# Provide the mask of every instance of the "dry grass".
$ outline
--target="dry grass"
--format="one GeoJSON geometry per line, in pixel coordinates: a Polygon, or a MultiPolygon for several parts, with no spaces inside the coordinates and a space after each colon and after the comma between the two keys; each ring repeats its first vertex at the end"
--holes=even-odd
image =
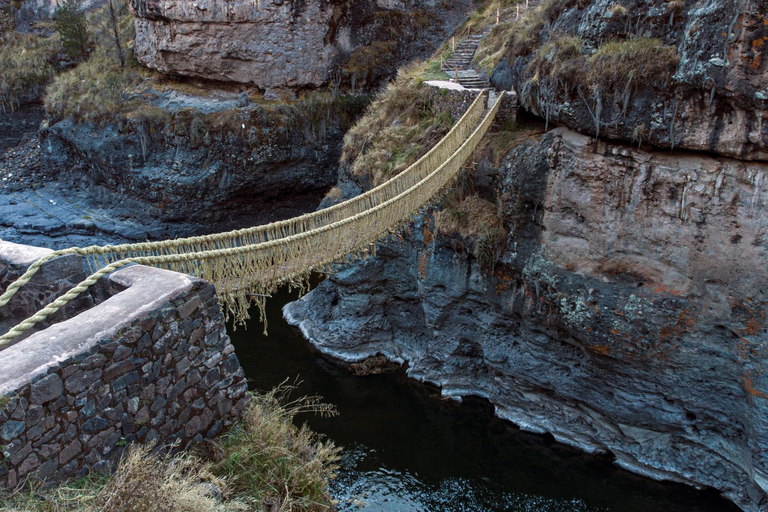
{"type": "Polygon", "coordinates": [[[345,136],[342,160],[350,165],[355,176],[366,178],[375,186],[400,173],[420,157],[449,131],[454,121],[448,111],[438,111],[418,76],[421,70],[420,63],[400,71],[397,78],[382,91],[365,114],[345,136]]]}
{"type": "Polygon", "coordinates": [[[249,502],[260,505],[270,503],[275,505],[277,510],[288,510],[296,512],[309,512],[330,510],[333,504],[326,485],[334,476],[340,449],[334,446],[332,442],[323,442],[305,425],[298,427],[293,423],[296,415],[309,412],[324,415],[336,415],[335,410],[315,397],[304,397],[297,400],[290,400],[289,395],[296,387],[284,385],[258,398],[246,413],[239,427],[228,435],[223,444],[223,460],[213,468],[215,473],[224,477],[235,494],[246,497],[249,502]]]}
{"type": "Polygon", "coordinates": [[[333,477],[339,450],[330,443],[324,443],[306,427],[297,427],[292,423],[297,414],[307,412],[334,414],[333,409],[310,396],[289,402],[288,396],[296,387],[284,385],[265,395],[257,395],[238,426],[225,436],[222,442],[214,442],[216,461],[206,461],[190,452],[171,455],[158,454],[149,447],[134,445],[127,450],[115,474],[108,477],[90,477],[65,484],[51,491],[33,487],[20,489],[11,493],[0,490],[0,512],[220,512],[274,510],[298,512],[328,511],[332,509],[332,501],[327,489],[328,480],[333,477]]]}
{"type": "Polygon", "coordinates": [[[609,42],[601,46],[589,59],[588,83],[606,90],[617,90],[627,87],[631,81],[636,84],[666,83],[675,71],[680,60],[675,47],[664,45],[660,39],[645,37],[616,42],[609,42]]]}
{"type": "Polygon", "coordinates": [[[93,28],[95,46],[88,59],[70,71],[58,75],[48,88],[45,102],[46,112],[55,119],[71,116],[80,121],[99,121],[129,112],[137,107],[136,103],[126,99],[126,92],[140,81],[139,66],[133,57],[132,46],[134,35],[133,17],[128,10],[127,3],[118,4],[118,21],[120,37],[127,62],[125,69],[120,68],[108,22],[107,7],[103,7],[89,15],[88,25],[93,28]]]}
{"type": "Polygon", "coordinates": [[[436,214],[436,227],[438,232],[447,235],[458,235],[464,238],[467,245],[481,266],[492,267],[502,252],[507,234],[499,219],[497,206],[473,193],[471,193],[462,199],[454,201],[436,214]]]}
{"type": "Polygon", "coordinates": [[[54,74],[55,70],[56,55],[60,49],[60,43],[57,35],[46,37],[33,34],[22,34],[15,32],[8,23],[6,27],[0,27],[0,108],[3,112],[12,111],[18,108],[23,98],[33,98],[39,96],[54,74]]]}
{"type": "Polygon", "coordinates": [[[551,40],[540,48],[533,56],[528,65],[528,70],[532,77],[531,79],[535,84],[544,79],[553,79],[563,82],[578,82],[584,77],[584,72],[587,68],[581,41],[577,36],[554,36],[551,40]]]}
{"type": "Polygon", "coordinates": [[[221,502],[211,494],[212,486],[227,492],[226,481],[212,474],[210,465],[189,453],[163,457],[152,453],[151,447],[133,445],[126,452],[115,474],[109,477],[91,477],[61,486],[46,496],[43,490],[18,491],[5,499],[0,511],[17,512],[103,512],[218,512],[248,510],[246,504],[236,499],[221,502]]]}

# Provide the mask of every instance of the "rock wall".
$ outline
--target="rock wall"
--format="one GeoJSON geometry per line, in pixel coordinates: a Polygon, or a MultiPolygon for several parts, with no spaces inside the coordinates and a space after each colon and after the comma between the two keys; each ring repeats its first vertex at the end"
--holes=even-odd
{"type": "MultiPolygon", "coordinates": [[[[164,73],[246,84],[265,90],[316,88],[343,78],[330,76],[331,72],[340,68],[356,50],[377,43],[370,54],[360,55],[360,66],[372,69],[388,62],[384,76],[392,74],[402,62],[425,55],[446,37],[458,14],[462,14],[470,5],[469,1],[443,2],[432,0],[400,1],[284,0],[200,0],[196,2],[148,0],[132,0],[137,18],[135,52],[142,64],[164,73]]],[[[356,78],[362,83],[368,78],[360,72],[356,78]]]]}
{"type": "MultiPolygon", "coordinates": [[[[627,141],[647,142],[660,147],[674,147],[713,152],[745,160],[768,160],[768,60],[765,55],[768,44],[768,0],[687,0],[683,2],[669,2],[661,0],[593,0],[585,2],[567,1],[560,3],[562,9],[543,14],[541,9],[530,16],[544,17],[538,30],[532,30],[526,43],[515,43],[518,50],[493,71],[491,81],[496,87],[518,90],[522,107],[579,132],[627,141]],[[652,37],[674,50],[679,60],[670,74],[656,73],[641,79],[645,48],[633,56],[629,55],[610,66],[611,79],[620,82],[597,87],[590,82],[589,70],[580,59],[587,58],[611,41],[637,41],[652,37]],[[577,37],[582,48],[575,53],[569,45],[561,52],[549,43],[565,37],[577,37]],[[530,66],[537,53],[547,72],[530,66]],[[635,65],[632,74],[619,68],[635,65]]],[[[509,40],[519,37],[518,31],[510,31],[509,40]]],[[[611,58],[610,52],[604,52],[604,58],[611,58]]]]}
{"type": "Polygon", "coordinates": [[[477,395],[489,398],[499,415],[529,430],[552,433],[556,439],[593,452],[611,452],[622,467],[653,477],[715,487],[744,509],[754,512],[768,508],[768,346],[768,268],[765,177],[768,165],[687,153],[653,153],[616,143],[599,142],[596,146],[586,137],[561,128],[513,150],[498,170],[480,159],[477,172],[493,182],[501,219],[510,234],[503,252],[493,268],[482,268],[457,238],[435,233],[430,215],[380,246],[376,257],[337,272],[302,300],[288,305],[283,312],[321,351],[348,362],[362,362],[380,353],[391,361],[408,364],[408,375],[440,385],[445,396],[477,395]]]}
{"type": "Polygon", "coordinates": [[[71,119],[62,120],[40,131],[43,162],[55,170],[62,191],[67,197],[87,195],[89,206],[117,208],[113,216],[131,217],[144,224],[161,222],[169,231],[165,237],[204,232],[219,231],[278,220],[311,210],[335,181],[344,131],[360,115],[369,101],[366,97],[339,96],[334,98],[311,99],[286,105],[266,106],[245,101],[243,107],[235,108],[227,102],[184,97],[180,107],[166,102],[154,110],[154,116],[131,115],[129,119],[119,118],[103,127],[90,122],[77,123],[71,119]]]}
{"type": "Polygon", "coordinates": [[[98,305],[0,351],[0,449],[0,485],[14,487],[26,479],[58,482],[64,479],[112,469],[127,445],[134,442],[166,444],[178,441],[181,448],[217,435],[233,423],[248,402],[247,384],[226,331],[213,287],[205,281],[163,270],[133,265],[112,274],[104,286],[113,293],[98,305]]]}

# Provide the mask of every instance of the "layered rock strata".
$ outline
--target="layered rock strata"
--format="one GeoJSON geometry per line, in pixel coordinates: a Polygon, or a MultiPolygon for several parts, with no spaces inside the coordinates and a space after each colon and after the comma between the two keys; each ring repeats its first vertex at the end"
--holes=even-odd
{"type": "MultiPolygon", "coordinates": [[[[182,1],[132,0],[137,19],[135,52],[139,60],[149,67],[164,73],[246,84],[265,90],[316,88],[343,78],[331,74],[345,65],[356,50],[368,47],[358,59],[366,62],[353,63],[347,71],[360,66],[374,68],[387,61],[390,75],[402,61],[429,53],[432,45],[446,37],[449,27],[470,4],[466,1],[444,3],[433,0],[411,2],[366,0],[353,2],[341,0],[237,0],[233,1],[215,0],[182,1]]],[[[363,82],[365,78],[361,72],[357,79],[363,82]]]]}
{"type": "Polygon", "coordinates": [[[322,351],[350,363],[381,354],[389,360],[407,364],[410,376],[438,384],[448,396],[477,395],[489,398],[498,414],[533,432],[551,432],[558,440],[596,452],[611,452],[621,466],[649,476],[715,487],[749,512],[768,507],[768,345],[768,268],[766,164],[684,153],[654,153],[603,141],[594,146],[586,136],[558,128],[538,142],[530,142],[513,150],[498,170],[481,161],[477,171],[494,184],[502,222],[510,235],[495,268],[482,268],[469,252],[455,251],[465,242],[458,238],[434,233],[430,214],[418,221],[400,237],[381,244],[377,257],[341,270],[300,301],[285,306],[285,315],[322,351]]]}

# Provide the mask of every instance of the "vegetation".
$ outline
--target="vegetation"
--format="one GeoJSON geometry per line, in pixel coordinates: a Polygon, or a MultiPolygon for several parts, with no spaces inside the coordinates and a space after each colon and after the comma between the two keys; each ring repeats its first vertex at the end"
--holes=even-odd
{"type": "Polygon", "coordinates": [[[64,0],[57,5],[54,14],[54,27],[60,36],[63,49],[73,60],[86,59],[89,40],[85,14],[81,8],[79,0],[64,0]]]}
{"type": "Polygon", "coordinates": [[[19,107],[24,98],[33,98],[39,96],[47,83],[54,74],[57,66],[56,55],[60,48],[60,43],[57,35],[48,37],[31,33],[27,34],[22,34],[15,31],[13,18],[5,11],[0,11],[0,108],[3,112],[12,111],[19,107]]]}
{"type": "Polygon", "coordinates": [[[664,83],[669,80],[677,67],[679,60],[675,47],[664,45],[660,39],[640,37],[621,41],[609,42],[603,45],[589,58],[588,83],[607,91],[622,90],[629,87],[633,84],[664,83]]]}
{"type": "Polygon", "coordinates": [[[216,512],[266,510],[282,510],[298,512],[328,511],[333,507],[327,484],[334,473],[339,451],[331,442],[322,442],[306,426],[298,427],[292,423],[297,414],[308,412],[334,415],[334,410],[311,396],[289,402],[288,395],[295,387],[283,386],[263,395],[255,395],[252,404],[237,427],[224,437],[221,442],[206,443],[206,457],[193,453],[163,454],[146,446],[134,445],[128,448],[115,474],[107,477],[90,477],[66,484],[50,491],[34,487],[0,495],[0,512],[151,512],[216,512]]]}
{"type": "Polygon", "coordinates": [[[92,27],[94,38],[94,46],[87,61],[81,63],[73,69],[57,76],[48,88],[45,102],[46,112],[55,119],[71,116],[80,121],[98,121],[113,117],[119,114],[126,114],[136,109],[138,105],[126,97],[126,92],[140,81],[142,71],[132,54],[132,44],[127,45],[129,55],[125,68],[121,68],[119,54],[115,44],[114,28],[118,29],[118,40],[132,42],[134,38],[134,28],[133,17],[128,10],[127,3],[114,3],[114,12],[117,23],[113,26],[109,6],[105,6],[93,12],[88,18],[88,26],[92,27]]]}
{"type": "Polygon", "coordinates": [[[382,91],[363,117],[346,133],[342,161],[350,165],[354,175],[368,180],[375,185],[379,184],[403,171],[420,157],[449,131],[454,121],[448,110],[438,110],[434,97],[429,94],[429,87],[425,87],[419,77],[421,70],[420,65],[413,65],[400,71],[397,78],[382,91]]]}
{"type": "Polygon", "coordinates": [[[460,184],[448,193],[443,203],[443,209],[436,215],[436,227],[438,232],[448,235],[454,234],[463,237],[465,244],[481,266],[488,268],[492,268],[502,252],[507,238],[507,233],[500,221],[497,206],[487,200],[482,198],[471,188],[464,190],[460,179],[460,184]]]}

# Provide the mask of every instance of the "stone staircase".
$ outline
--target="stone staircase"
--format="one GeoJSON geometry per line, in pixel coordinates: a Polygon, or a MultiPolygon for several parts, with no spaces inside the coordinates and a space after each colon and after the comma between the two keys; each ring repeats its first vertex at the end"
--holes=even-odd
{"type": "Polygon", "coordinates": [[[469,35],[463,40],[459,44],[449,58],[443,62],[443,71],[456,81],[466,88],[479,89],[485,89],[490,87],[488,80],[480,76],[478,72],[471,68],[472,59],[479,46],[481,40],[487,35],[487,31],[481,34],[469,35]]]}
{"type": "MultiPolygon", "coordinates": [[[[442,69],[452,79],[466,88],[477,89],[487,89],[491,87],[489,81],[472,68],[472,60],[483,38],[491,32],[493,24],[479,34],[466,36],[459,44],[448,59],[443,62],[442,69]]],[[[505,12],[499,21],[505,22],[514,20],[530,11],[539,4],[541,0],[528,0],[515,10],[509,10],[505,12]]]]}
{"type": "Polygon", "coordinates": [[[471,62],[473,57],[479,46],[481,40],[484,38],[485,34],[479,34],[475,35],[469,35],[463,40],[459,44],[448,59],[443,62],[443,71],[450,75],[452,70],[454,73],[456,69],[461,70],[467,70],[471,68],[471,62]]]}

